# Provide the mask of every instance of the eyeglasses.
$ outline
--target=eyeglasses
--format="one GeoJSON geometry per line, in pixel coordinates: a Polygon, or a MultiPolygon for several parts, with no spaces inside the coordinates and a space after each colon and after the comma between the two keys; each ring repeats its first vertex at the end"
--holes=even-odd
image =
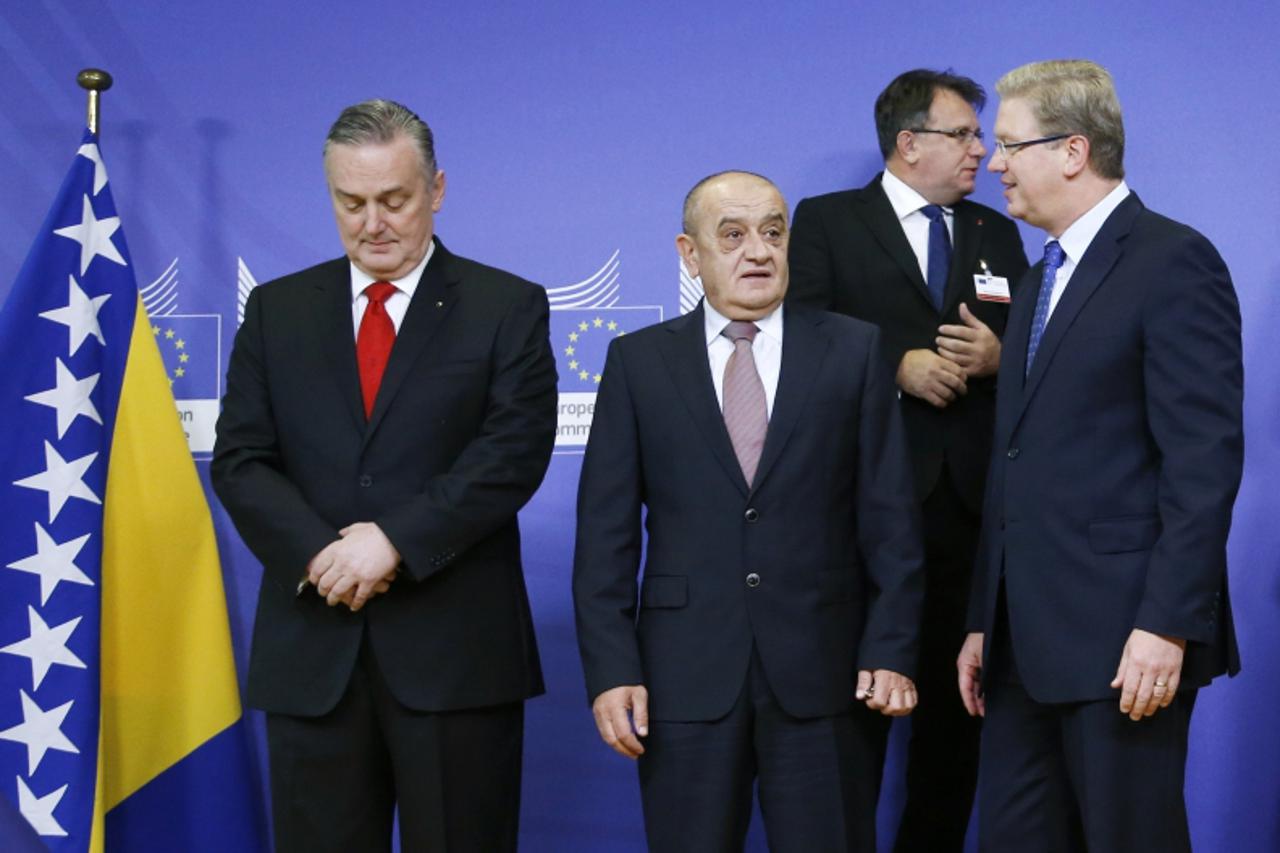
{"type": "Polygon", "coordinates": [[[948,130],[924,128],[905,128],[910,132],[936,134],[946,136],[966,146],[976,140],[980,141],[984,139],[984,134],[981,128],[974,129],[968,128],[957,128],[948,130]]]}
{"type": "Polygon", "coordinates": [[[1017,142],[1006,142],[998,140],[994,143],[996,152],[1006,160],[1023,148],[1058,141],[1069,137],[1073,134],[1058,134],[1055,135],[1017,142]]]}

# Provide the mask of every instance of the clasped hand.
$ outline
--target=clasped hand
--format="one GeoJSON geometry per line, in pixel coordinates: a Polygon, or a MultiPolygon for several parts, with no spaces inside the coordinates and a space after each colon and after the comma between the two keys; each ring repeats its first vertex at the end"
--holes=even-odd
{"type": "Polygon", "coordinates": [[[374,596],[388,591],[402,557],[376,523],[358,522],[339,530],[340,538],[329,544],[312,559],[307,568],[308,579],[331,607],[344,602],[353,612],[358,611],[374,596]]]}

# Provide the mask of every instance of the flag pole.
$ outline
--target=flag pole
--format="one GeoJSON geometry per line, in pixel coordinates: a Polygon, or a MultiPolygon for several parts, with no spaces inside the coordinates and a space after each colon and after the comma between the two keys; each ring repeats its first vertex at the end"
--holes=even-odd
{"type": "Polygon", "coordinates": [[[88,91],[87,118],[87,124],[89,131],[97,135],[98,129],[100,105],[99,106],[100,93],[109,89],[113,83],[113,78],[109,73],[103,70],[92,68],[88,68],[78,72],[77,81],[80,86],[88,91]]]}

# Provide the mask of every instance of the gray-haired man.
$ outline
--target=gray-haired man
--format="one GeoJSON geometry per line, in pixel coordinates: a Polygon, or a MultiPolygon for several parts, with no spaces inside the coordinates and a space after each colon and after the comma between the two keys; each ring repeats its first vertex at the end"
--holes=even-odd
{"type": "Polygon", "coordinates": [[[212,472],[215,488],[249,548],[264,564],[247,688],[248,703],[267,712],[277,850],[390,850],[392,816],[398,804],[402,847],[414,850],[515,850],[518,814],[524,700],[544,691],[521,566],[516,513],[541,483],[553,444],[557,379],[548,336],[545,290],[507,273],[452,255],[432,233],[445,192],[445,175],[436,165],[431,131],[415,114],[392,101],[369,101],[344,110],[325,144],[325,169],[345,255],[255,289],[232,353],[212,472]]]}

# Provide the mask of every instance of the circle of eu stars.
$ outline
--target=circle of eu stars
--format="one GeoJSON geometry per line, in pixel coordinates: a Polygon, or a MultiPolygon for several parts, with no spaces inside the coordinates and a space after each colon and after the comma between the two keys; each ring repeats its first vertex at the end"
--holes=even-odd
{"type": "Polygon", "coordinates": [[[589,321],[581,321],[567,335],[568,343],[561,351],[568,359],[568,367],[578,381],[593,386],[601,382],[602,376],[600,372],[586,369],[578,352],[579,345],[587,342],[589,336],[594,335],[598,332],[611,337],[619,337],[626,334],[625,330],[621,330],[615,320],[605,320],[598,316],[589,321]]]}
{"type": "Polygon", "coordinates": [[[176,336],[175,329],[162,329],[157,325],[152,325],[152,334],[159,340],[163,332],[163,339],[171,344],[178,353],[178,366],[174,369],[173,374],[168,380],[171,387],[176,379],[181,378],[187,373],[185,366],[189,360],[189,354],[185,351],[186,343],[184,339],[176,336]]]}

